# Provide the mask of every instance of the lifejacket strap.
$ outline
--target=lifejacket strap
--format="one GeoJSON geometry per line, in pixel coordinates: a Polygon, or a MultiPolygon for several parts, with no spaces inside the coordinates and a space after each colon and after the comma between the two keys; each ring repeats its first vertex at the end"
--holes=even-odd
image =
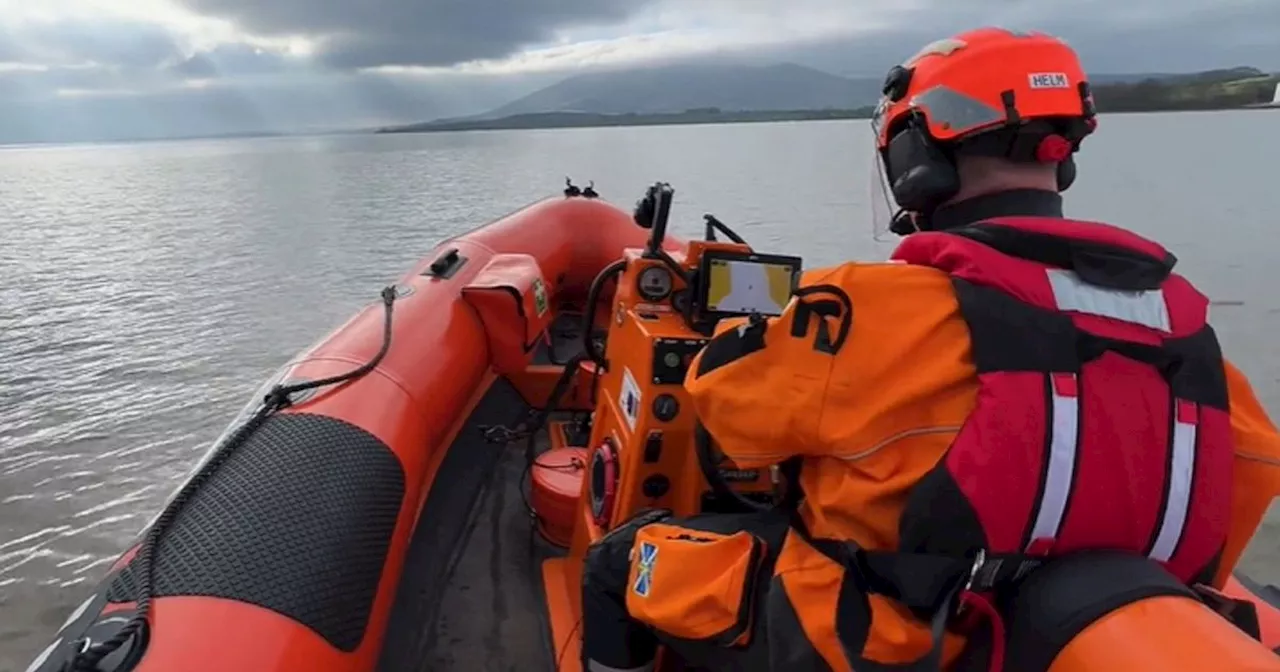
{"type": "Polygon", "coordinates": [[[891,598],[912,610],[932,613],[942,610],[948,599],[953,599],[961,591],[984,593],[1017,581],[1042,564],[1043,559],[1022,554],[989,554],[979,549],[973,558],[940,554],[864,550],[852,542],[816,538],[808,540],[817,550],[855,574],[863,590],[891,598]]]}
{"type": "MultiPolygon", "coordinates": [[[[909,663],[891,665],[893,672],[937,672],[941,669],[944,638],[948,624],[960,603],[960,598],[970,583],[970,577],[980,574],[981,564],[952,556],[864,551],[851,542],[808,537],[803,530],[798,530],[815,549],[844,568],[862,591],[885,595],[914,610],[922,610],[930,614],[931,649],[923,656],[909,663]]],[[[846,655],[855,668],[890,669],[886,666],[869,666],[859,651],[848,650],[846,642],[846,655]]]]}

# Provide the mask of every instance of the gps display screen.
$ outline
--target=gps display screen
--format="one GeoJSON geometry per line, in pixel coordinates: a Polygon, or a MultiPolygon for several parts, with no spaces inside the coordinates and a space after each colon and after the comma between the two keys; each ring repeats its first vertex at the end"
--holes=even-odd
{"type": "Polygon", "coordinates": [[[707,251],[703,255],[700,266],[702,308],[707,314],[742,315],[757,313],[767,316],[781,315],[798,284],[802,261],[797,257],[707,251]]]}

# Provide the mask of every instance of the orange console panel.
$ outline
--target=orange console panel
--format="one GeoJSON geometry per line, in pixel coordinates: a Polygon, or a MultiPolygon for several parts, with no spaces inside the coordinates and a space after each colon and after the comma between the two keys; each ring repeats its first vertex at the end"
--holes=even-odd
{"type": "MultiPolygon", "coordinates": [[[[683,383],[690,364],[708,341],[719,319],[736,315],[781,313],[795,288],[802,267],[800,258],[756,253],[736,234],[708,214],[706,240],[673,243],[664,237],[672,190],[660,182],[636,205],[635,222],[652,233],[645,249],[629,249],[595,280],[586,307],[586,321],[606,329],[604,352],[587,352],[599,377],[576,515],[566,557],[547,560],[543,567],[558,658],[567,672],[576,672],[583,559],[590,544],[643,509],[664,508],[681,517],[714,510],[738,510],[757,497],[773,502],[776,494],[769,470],[733,470],[706,439],[683,383]],[[716,241],[713,228],[735,242],[716,241]],[[598,296],[608,288],[613,297],[598,296]]],[[[568,447],[560,447],[556,454],[573,463],[568,447]]]]}
{"type": "MultiPolygon", "coordinates": [[[[626,251],[627,268],[619,282],[609,324],[607,368],[602,376],[590,445],[613,452],[615,484],[607,493],[594,492],[593,523],[605,531],[641,509],[655,507],[668,508],[682,516],[704,510],[708,486],[699,468],[694,446],[696,416],[683,384],[690,361],[707,342],[707,335],[689,327],[687,308],[693,289],[663,260],[644,257],[639,249],[626,251]]],[[[669,258],[686,271],[696,267],[703,252],[710,249],[741,253],[750,252],[744,245],[699,241],[690,243],[688,254],[674,253],[669,258]]],[[[770,490],[767,472],[727,470],[723,471],[739,490],[770,490]]]]}

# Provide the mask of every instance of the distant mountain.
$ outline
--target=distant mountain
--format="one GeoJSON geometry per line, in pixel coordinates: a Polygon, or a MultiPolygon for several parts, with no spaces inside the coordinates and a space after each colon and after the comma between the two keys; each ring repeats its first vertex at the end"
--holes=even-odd
{"type": "MultiPolygon", "coordinates": [[[[876,77],[846,77],[791,63],[762,66],[723,64],[685,64],[591,73],[571,77],[483,114],[466,118],[470,120],[496,119],[520,115],[566,112],[590,114],[670,114],[709,108],[732,111],[815,110],[850,109],[874,105],[880,95],[883,79],[876,77]]],[[[1097,86],[1134,83],[1152,79],[1163,80],[1247,77],[1259,72],[1252,68],[1234,68],[1203,73],[1165,73],[1091,74],[1091,81],[1097,86]]]]}
{"type": "Polygon", "coordinates": [[[571,77],[479,116],[483,118],[498,118],[516,115],[549,112],[576,112],[600,114],[657,114],[682,112],[689,109],[712,108],[742,111],[847,109],[875,103],[881,84],[880,80],[845,78],[801,65],[786,63],[768,66],[726,65],[722,64],[670,66],[585,74],[571,77]]]}
{"type": "MultiPolygon", "coordinates": [[[[809,67],[790,63],[763,66],[725,63],[682,64],[583,74],[565,79],[483,114],[452,118],[381,129],[389,132],[675,123],[726,123],[743,120],[824,118],[866,114],[865,109],[877,103],[882,83],[881,78],[840,76],[809,67]]],[[[1266,81],[1267,74],[1253,68],[1241,67],[1194,73],[1091,74],[1095,90],[1114,105],[1099,106],[1103,109],[1181,109],[1192,102],[1152,102],[1148,90],[1153,82],[1191,92],[1196,105],[1233,107],[1235,99],[1209,96],[1197,87],[1228,82],[1266,81]]],[[[1250,90],[1241,99],[1245,104],[1256,98],[1250,90]]]]}
{"type": "Polygon", "coordinates": [[[860,119],[869,119],[875,110],[872,106],[852,109],[733,111],[725,111],[718,108],[699,108],[673,113],[639,114],[604,114],[580,112],[550,112],[519,114],[496,118],[458,118],[404,125],[389,126],[376,129],[376,133],[402,133],[565,128],[677,125],[860,119]]]}

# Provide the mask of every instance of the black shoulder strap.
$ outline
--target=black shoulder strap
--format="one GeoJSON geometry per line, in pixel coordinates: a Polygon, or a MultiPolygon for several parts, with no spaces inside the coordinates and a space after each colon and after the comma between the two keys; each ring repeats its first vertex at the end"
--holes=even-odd
{"type": "MultiPolygon", "coordinates": [[[[948,623],[957,612],[962,594],[967,591],[984,592],[1010,581],[1019,579],[1041,562],[1037,559],[1020,556],[996,557],[979,552],[972,558],[935,554],[868,551],[851,542],[813,537],[797,514],[793,519],[793,530],[821,553],[846,569],[846,582],[851,579],[860,591],[884,595],[904,605],[930,624],[932,644],[929,652],[915,661],[898,665],[887,665],[855,658],[856,652],[847,651],[855,668],[865,672],[938,672],[941,668],[944,637],[948,623]]],[[[841,590],[841,600],[854,599],[841,590]]],[[[847,605],[838,605],[840,611],[847,605]]]]}
{"type": "Polygon", "coordinates": [[[979,222],[973,224],[948,230],[947,233],[968,238],[1011,256],[1055,267],[1074,270],[1085,283],[1105,288],[1129,291],[1150,290],[1157,289],[1170,275],[1178,259],[1169,252],[1162,259],[1123,247],[1023,230],[990,222],[979,222]]]}

